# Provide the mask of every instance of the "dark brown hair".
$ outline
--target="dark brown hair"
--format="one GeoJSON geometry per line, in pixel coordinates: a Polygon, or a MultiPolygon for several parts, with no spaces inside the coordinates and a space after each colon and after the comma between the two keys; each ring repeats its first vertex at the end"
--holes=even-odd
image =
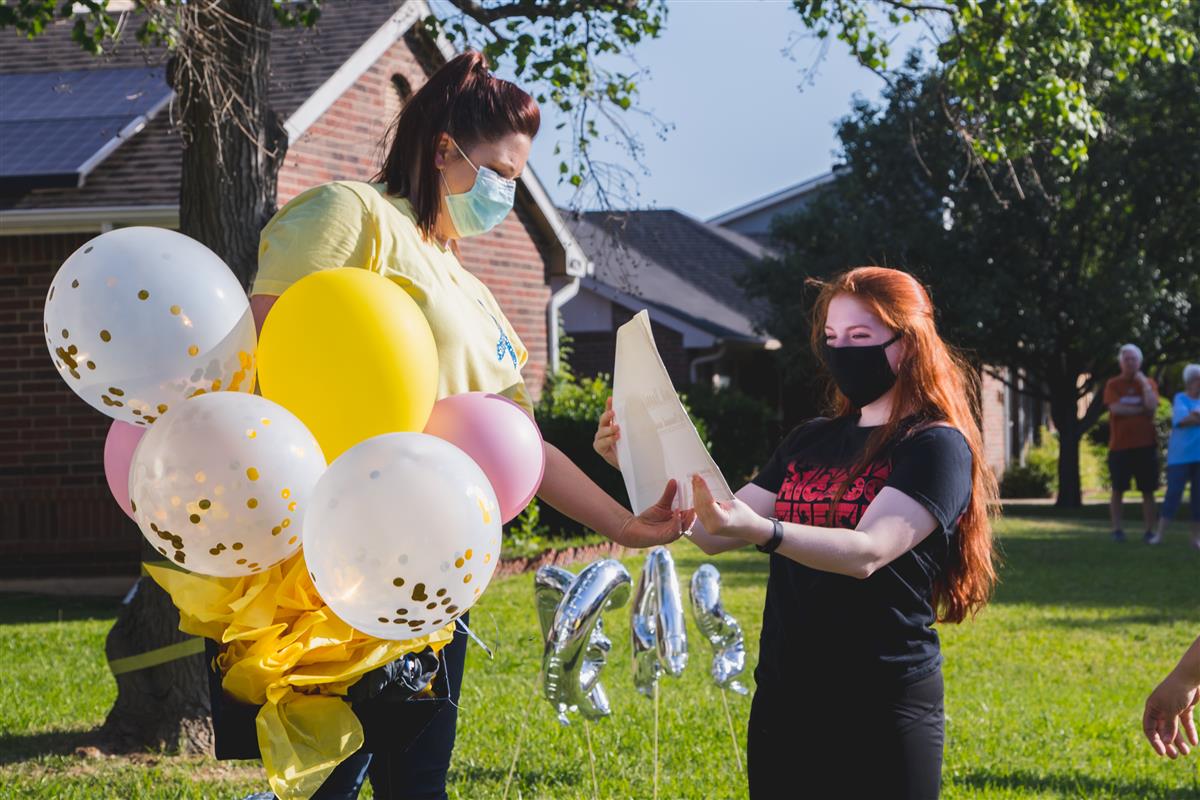
{"type": "Polygon", "coordinates": [[[533,138],[540,127],[540,110],[533,98],[513,83],[495,77],[489,72],[486,58],[477,51],[466,51],[445,64],[407,101],[393,124],[388,155],[375,180],[386,183],[388,194],[407,198],[413,207],[419,229],[426,238],[430,236],[439,210],[441,193],[435,157],[441,134],[446,132],[465,150],[481,141],[494,141],[513,133],[521,133],[533,138]]]}
{"type": "MultiPolygon", "coordinates": [[[[959,521],[952,545],[950,563],[934,585],[934,599],[939,621],[960,622],[977,611],[987,602],[997,579],[990,514],[998,495],[995,477],[985,461],[980,426],[978,376],[965,360],[942,340],[935,327],[933,304],[925,288],[907,272],[881,267],[858,267],[823,283],[814,308],[811,341],[814,352],[821,358],[825,324],[831,299],[841,294],[853,296],[868,306],[907,345],[904,357],[897,366],[896,397],[890,419],[869,439],[866,453],[852,471],[848,483],[839,490],[837,499],[892,440],[929,424],[946,423],[961,431],[972,454],[972,492],[969,504],[959,521]]],[[[848,399],[838,391],[835,402],[837,416],[846,417],[858,412],[848,399]]]]}

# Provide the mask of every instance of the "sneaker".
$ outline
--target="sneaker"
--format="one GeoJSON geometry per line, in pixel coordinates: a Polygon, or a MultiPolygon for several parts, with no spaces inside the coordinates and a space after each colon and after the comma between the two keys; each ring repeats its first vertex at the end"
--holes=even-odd
{"type": "Polygon", "coordinates": [[[1114,542],[1122,543],[1128,540],[1123,530],[1117,529],[1112,532],[1112,538],[1114,542]]]}
{"type": "Polygon", "coordinates": [[[1154,531],[1148,530],[1144,533],[1143,540],[1147,545],[1157,545],[1161,543],[1163,537],[1154,531]]]}

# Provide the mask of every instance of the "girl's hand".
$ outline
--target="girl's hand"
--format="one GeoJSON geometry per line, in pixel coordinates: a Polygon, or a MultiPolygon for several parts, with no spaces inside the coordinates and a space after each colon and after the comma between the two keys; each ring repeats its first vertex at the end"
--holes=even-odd
{"type": "Polygon", "coordinates": [[[616,469],[620,470],[616,447],[616,443],[620,435],[620,429],[615,420],[615,413],[612,408],[612,400],[611,395],[606,402],[606,410],[600,418],[593,445],[595,451],[608,463],[616,469]]]}
{"type": "Polygon", "coordinates": [[[1158,755],[1174,759],[1181,755],[1187,755],[1192,747],[1200,746],[1200,742],[1193,714],[1200,697],[1200,687],[1190,684],[1172,671],[1155,689],[1146,701],[1143,719],[1143,730],[1152,747],[1158,755]]]}
{"type": "Polygon", "coordinates": [[[612,538],[620,544],[630,547],[643,548],[667,544],[679,538],[683,533],[691,528],[695,518],[694,512],[687,510],[673,510],[671,506],[677,490],[676,482],[671,480],[657,503],[638,516],[630,515],[621,526],[619,533],[612,538]]]}
{"type": "Polygon", "coordinates": [[[770,540],[773,532],[773,526],[771,522],[757,513],[741,500],[736,497],[730,502],[718,503],[713,497],[703,478],[698,474],[693,476],[692,483],[696,517],[707,533],[739,539],[756,544],[763,544],[770,540]]]}

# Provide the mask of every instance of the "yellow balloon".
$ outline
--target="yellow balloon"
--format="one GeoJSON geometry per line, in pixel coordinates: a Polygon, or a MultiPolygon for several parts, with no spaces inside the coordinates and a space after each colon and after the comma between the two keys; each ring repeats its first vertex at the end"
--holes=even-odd
{"type": "Polygon", "coordinates": [[[268,313],[258,344],[258,374],[262,394],[295,414],[313,433],[330,463],[346,449],[368,438],[390,432],[419,432],[424,429],[437,396],[438,360],[434,336],[420,308],[404,290],[381,275],[359,267],[321,270],[296,282],[281,295],[268,313]]]}

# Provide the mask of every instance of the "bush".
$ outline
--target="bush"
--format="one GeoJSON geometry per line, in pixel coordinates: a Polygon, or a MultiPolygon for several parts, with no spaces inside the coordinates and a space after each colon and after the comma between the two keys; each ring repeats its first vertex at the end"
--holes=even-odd
{"type": "Polygon", "coordinates": [[[1047,498],[1053,495],[1052,479],[1044,470],[1029,464],[1013,464],[1007,468],[1000,482],[999,490],[1001,498],[1007,499],[1014,498],[1047,498]]]}
{"type": "Polygon", "coordinates": [[[1025,455],[1025,463],[1011,465],[1005,472],[1000,483],[1000,494],[1002,498],[1047,498],[1052,496],[1057,489],[1057,475],[1059,455],[1059,443],[1057,435],[1042,427],[1039,432],[1040,444],[1029,448],[1025,455]]]}
{"type": "Polygon", "coordinates": [[[707,385],[696,385],[689,389],[686,400],[693,417],[703,420],[710,442],[709,448],[715,461],[734,490],[752,477],[770,455],[772,447],[773,413],[765,404],[736,389],[716,390],[707,385]]]}
{"type": "MultiPolygon", "coordinates": [[[[549,380],[536,410],[536,417],[544,439],[561,450],[605,491],[624,505],[629,504],[622,476],[595,453],[593,443],[598,421],[612,392],[609,376],[603,375],[592,378],[577,378],[566,368],[549,380]]],[[[543,503],[540,510],[540,523],[551,537],[572,537],[586,534],[585,527],[543,503]]],[[[690,411],[684,397],[684,404],[702,440],[712,450],[705,422],[690,411]]]]}

